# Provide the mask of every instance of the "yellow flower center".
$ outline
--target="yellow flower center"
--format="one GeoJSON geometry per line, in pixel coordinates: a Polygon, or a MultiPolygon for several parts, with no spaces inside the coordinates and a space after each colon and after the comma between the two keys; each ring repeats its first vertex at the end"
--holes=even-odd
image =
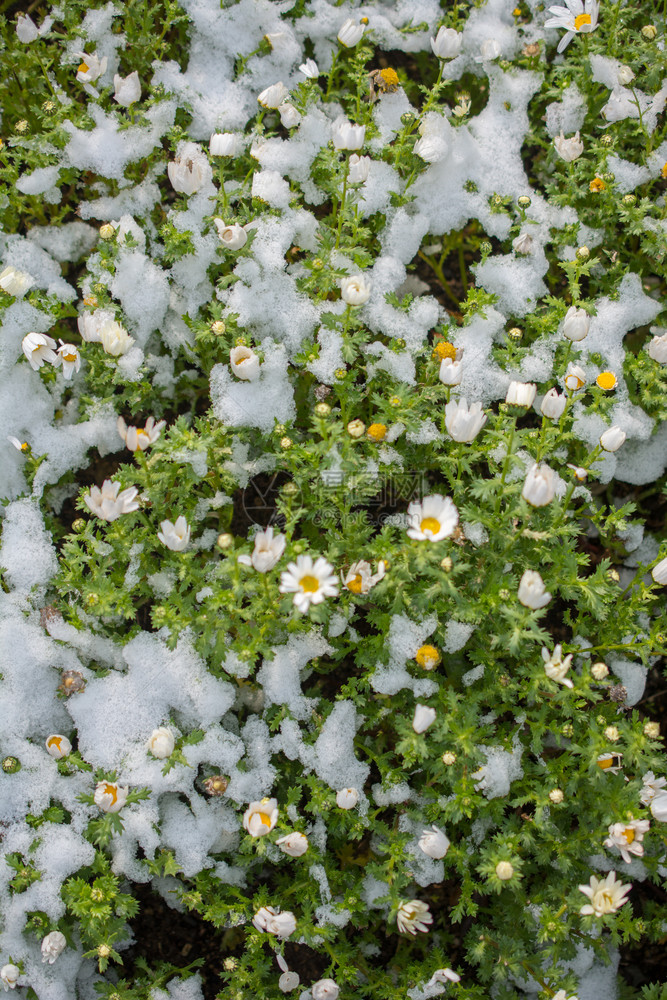
{"type": "Polygon", "coordinates": [[[622,831],[627,843],[630,844],[634,841],[635,837],[635,830],[629,827],[622,831]]]}
{"type": "Polygon", "coordinates": [[[85,73],[87,73],[89,69],[88,65],[83,62],[79,65],[78,70],[78,72],[85,73]]]}
{"type": "Polygon", "coordinates": [[[571,390],[577,390],[583,387],[584,382],[578,375],[574,374],[569,374],[565,380],[566,387],[571,390]]]}
{"type": "Polygon", "coordinates": [[[420,647],[415,656],[416,662],[424,669],[429,670],[437,666],[441,659],[439,651],[433,646],[428,644],[420,647]]]}
{"type": "Polygon", "coordinates": [[[21,451],[25,452],[26,451],[28,450],[28,444],[27,442],[23,442],[21,445],[21,451]]]}
{"type": "Polygon", "coordinates": [[[61,745],[62,739],[60,736],[56,736],[49,739],[48,744],[50,746],[55,746],[60,753],[61,750],[61,745]]]}
{"type": "Polygon", "coordinates": [[[386,435],[387,431],[386,425],[379,423],[372,423],[367,430],[367,436],[372,440],[378,442],[382,441],[386,435]]]}
{"type": "Polygon", "coordinates": [[[257,813],[262,823],[262,824],[269,828],[271,827],[271,818],[268,814],[261,812],[257,813]]]}
{"type": "Polygon", "coordinates": [[[447,341],[440,341],[434,348],[433,354],[443,360],[449,358],[455,361],[456,355],[456,349],[453,344],[447,341]]]}
{"type": "Polygon", "coordinates": [[[602,390],[611,390],[615,388],[617,384],[617,380],[613,372],[609,371],[603,371],[596,377],[596,383],[602,390]]]}
{"type": "Polygon", "coordinates": [[[111,796],[112,802],[115,805],[117,801],[117,788],[113,785],[109,783],[105,783],[104,788],[104,793],[111,796]]]}
{"type": "Polygon", "coordinates": [[[434,534],[438,533],[441,526],[438,520],[432,517],[427,517],[422,519],[420,526],[421,533],[428,531],[434,534]]]}
{"type": "Polygon", "coordinates": [[[597,761],[599,767],[604,770],[611,768],[613,761],[613,756],[608,757],[597,761]]]}
{"type": "Polygon", "coordinates": [[[575,30],[577,31],[581,30],[582,26],[587,24],[591,24],[591,16],[585,13],[577,16],[574,21],[575,30]]]}
{"type": "Polygon", "coordinates": [[[592,192],[599,192],[605,189],[606,185],[605,181],[601,178],[596,176],[589,184],[589,190],[592,192]]]}
{"type": "Polygon", "coordinates": [[[76,362],[78,356],[74,353],[65,353],[67,354],[63,354],[63,357],[64,361],[69,362],[76,362]]]}
{"type": "Polygon", "coordinates": [[[362,590],[363,583],[361,574],[356,574],[353,578],[346,583],[347,589],[356,594],[360,594],[362,590]]]}
{"type": "Polygon", "coordinates": [[[149,439],[148,435],[144,429],[138,429],[137,432],[137,439],[149,439]]]}
{"type": "Polygon", "coordinates": [[[311,575],[304,575],[299,582],[299,583],[303,591],[307,593],[314,593],[320,588],[320,581],[315,577],[311,575]]]}
{"type": "Polygon", "coordinates": [[[391,68],[387,68],[380,70],[380,76],[383,82],[386,87],[397,87],[399,83],[399,79],[395,70],[391,68]]]}
{"type": "Polygon", "coordinates": [[[667,162],[666,162],[661,169],[661,175],[663,179],[667,179],[667,162]]]}

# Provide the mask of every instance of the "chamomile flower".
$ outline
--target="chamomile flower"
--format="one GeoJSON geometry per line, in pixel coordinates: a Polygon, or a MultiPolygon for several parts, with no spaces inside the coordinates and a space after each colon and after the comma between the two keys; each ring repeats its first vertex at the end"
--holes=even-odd
{"type": "Polygon", "coordinates": [[[549,8],[549,12],[555,16],[545,22],[545,28],[552,28],[565,29],[565,35],[561,38],[556,52],[561,54],[575,35],[592,32],[597,27],[599,12],[599,0],[565,0],[566,7],[556,6],[549,8]]]}
{"type": "Polygon", "coordinates": [[[290,563],[285,571],[281,573],[280,593],[294,593],[294,604],[301,613],[307,612],[311,604],[320,604],[328,597],[335,597],[338,593],[338,587],[332,566],[323,557],[319,557],[313,562],[311,555],[299,555],[295,562],[290,563]]]}
{"type": "Polygon", "coordinates": [[[407,533],[410,538],[421,541],[437,542],[451,535],[454,531],[458,523],[458,511],[451,498],[435,494],[425,497],[422,501],[410,503],[407,510],[408,528],[407,533]]]}

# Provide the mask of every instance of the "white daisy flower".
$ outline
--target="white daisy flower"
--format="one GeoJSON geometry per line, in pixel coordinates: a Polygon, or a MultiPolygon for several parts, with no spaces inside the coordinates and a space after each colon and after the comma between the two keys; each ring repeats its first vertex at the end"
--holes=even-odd
{"type": "Polygon", "coordinates": [[[294,593],[294,604],[301,613],[308,611],[310,605],[322,603],[326,597],[337,596],[338,592],[338,587],[332,566],[322,557],[318,557],[314,563],[310,555],[299,555],[295,562],[290,563],[285,571],[281,573],[280,593],[294,593]]]}
{"type": "Polygon", "coordinates": [[[544,23],[546,28],[554,28],[565,29],[566,33],[561,39],[557,49],[558,54],[562,52],[576,34],[592,32],[597,26],[599,11],[599,0],[565,0],[565,7],[558,6],[550,7],[549,12],[555,15],[544,23]]]}
{"type": "Polygon", "coordinates": [[[408,537],[417,540],[439,541],[452,534],[458,523],[458,511],[451,498],[435,494],[426,497],[420,502],[412,502],[408,507],[408,537]]]}

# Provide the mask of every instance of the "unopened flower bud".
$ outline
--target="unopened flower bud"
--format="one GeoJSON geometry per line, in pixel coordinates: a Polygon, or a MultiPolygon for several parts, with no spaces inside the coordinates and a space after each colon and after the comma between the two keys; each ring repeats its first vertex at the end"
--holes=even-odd
{"type": "Polygon", "coordinates": [[[514,874],[514,869],[511,863],[507,861],[501,861],[496,865],[495,872],[499,879],[505,881],[511,879],[514,874]]]}
{"type": "Polygon", "coordinates": [[[655,26],[651,24],[647,24],[641,28],[641,34],[644,39],[648,41],[654,40],[657,34],[657,30],[655,26]]]}
{"type": "Polygon", "coordinates": [[[551,802],[555,804],[559,804],[563,802],[564,796],[563,791],[559,788],[554,788],[549,793],[549,798],[551,802]]]}
{"type": "Polygon", "coordinates": [[[585,262],[590,256],[590,249],[585,245],[583,245],[577,249],[576,253],[576,257],[579,262],[585,262]]]}
{"type": "Polygon", "coordinates": [[[100,227],[99,234],[100,238],[107,241],[113,239],[116,231],[113,225],[109,223],[105,223],[100,227]]]}
{"type": "Polygon", "coordinates": [[[600,681],[606,678],[609,674],[609,670],[606,664],[602,662],[597,662],[591,666],[591,673],[594,679],[600,681]]]}

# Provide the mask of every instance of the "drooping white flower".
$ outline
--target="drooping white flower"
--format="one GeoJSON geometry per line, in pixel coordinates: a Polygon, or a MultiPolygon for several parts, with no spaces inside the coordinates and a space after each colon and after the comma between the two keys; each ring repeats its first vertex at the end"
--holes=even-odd
{"type": "Polygon", "coordinates": [[[362,274],[357,275],[348,276],[341,279],[341,297],[345,303],[351,306],[359,306],[364,304],[369,299],[371,291],[371,282],[362,274]]]}
{"type": "Polygon", "coordinates": [[[303,64],[299,65],[298,70],[308,79],[316,79],[319,77],[320,73],[318,65],[314,59],[307,58],[303,64]]]}
{"type": "Polygon", "coordinates": [[[444,832],[434,825],[431,829],[427,829],[423,831],[418,843],[419,848],[429,857],[438,860],[444,858],[450,846],[450,841],[444,832]]]}
{"type": "Polygon", "coordinates": [[[65,736],[58,734],[52,734],[45,740],[45,746],[50,756],[57,760],[64,758],[72,751],[72,744],[65,736]]]}
{"type": "Polygon", "coordinates": [[[265,798],[250,803],[243,816],[243,828],[253,837],[260,837],[272,832],[278,820],[279,812],[276,798],[265,798]]]}
{"type": "Polygon", "coordinates": [[[318,981],[313,984],[311,988],[311,992],[313,1000],[337,1000],[340,991],[338,985],[331,979],[327,978],[318,981]]]}
{"type": "Polygon", "coordinates": [[[285,128],[289,129],[294,128],[300,124],[301,120],[301,115],[295,107],[288,103],[284,103],[279,107],[279,112],[281,123],[285,128]]]}
{"type": "Polygon", "coordinates": [[[34,283],[32,276],[13,267],[12,265],[7,265],[0,274],[0,288],[7,294],[11,296],[18,297],[24,295],[34,283]]]}
{"type": "Polygon", "coordinates": [[[647,348],[648,355],[655,361],[661,364],[667,364],[667,332],[662,335],[654,335],[647,348]]]}
{"type": "Polygon", "coordinates": [[[278,912],[275,908],[269,906],[260,908],[255,915],[252,922],[256,929],[265,933],[270,933],[283,940],[289,937],[296,930],[296,919],[294,915],[291,911],[278,912]]]}
{"type": "Polygon", "coordinates": [[[564,378],[564,386],[570,391],[578,391],[586,385],[586,375],[583,369],[578,365],[574,364],[570,364],[564,378]]]}
{"type": "Polygon", "coordinates": [[[336,803],[339,808],[346,810],[354,808],[357,804],[359,800],[359,794],[356,788],[345,788],[337,791],[336,798],[336,803]]]}
{"type": "Polygon", "coordinates": [[[598,879],[595,875],[590,876],[590,885],[580,885],[578,889],[589,898],[590,903],[584,905],[580,910],[580,915],[593,915],[600,917],[615,912],[628,901],[627,896],[633,887],[616,881],[616,872],[612,871],[603,879],[598,879]]]}
{"type": "Polygon", "coordinates": [[[431,707],[418,703],[415,708],[412,726],[417,735],[425,732],[433,723],[437,716],[436,710],[431,707]]]}
{"type": "Polygon", "coordinates": [[[446,985],[449,982],[456,983],[460,981],[461,977],[451,969],[447,968],[435,970],[428,984],[431,986],[437,983],[446,985]]]}
{"type": "Polygon", "coordinates": [[[551,419],[558,420],[562,416],[568,400],[564,394],[559,394],[555,387],[548,390],[543,399],[540,408],[543,415],[551,419]]]}
{"type": "Polygon", "coordinates": [[[604,847],[615,847],[619,850],[624,862],[629,864],[633,857],[641,857],[644,853],[643,840],[645,833],[651,828],[648,820],[631,820],[624,822],[619,822],[609,826],[609,837],[604,840],[604,847]]]}
{"type": "Polygon", "coordinates": [[[242,345],[231,349],[230,354],[230,366],[233,373],[239,379],[250,381],[254,381],[260,376],[260,363],[258,355],[249,347],[242,345]]]}
{"type": "Polygon", "coordinates": [[[55,350],[57,342],[47,335],[31,332],[26,335],[22,341],[22,349],[25,356],[28,360],[33,370],[36,371],[46,362],[57,365],[58,359],[55,350]]]}
{"type": "Polygon", "coordinates": [[[81,363],[81,358],[78,349],[75,345],[68,343],[64,343],[61,339],[60,346],[56,353],[56,364],[62,363],[63,376],[66,380],[70,380],[76,372],[80,371],[81,363]]]}
{"type": "Polygon", "coordinates": [[[552,680],[569,688],[573,688],[573,683],[566,675],[571,665],[573,655],[569,654],[563,659],[561,644],[557,644],[551,654],[546,647],[542,647],[542,657],[544,661],[544,669],[547,676],[552,680]]]}
{"type": "Polygon", "coordinates": [[[417,930],[424,933],[428,932],[429,926],[434,921],[428,905],[420,900],[415,899],[402,902],[399,906],[397,914],[397,926],[400,933],[408,933],[416,937],[417,930]]]}
{"type": "Polygon", "coordinates": [[[98,58],[97,53],[86,53],[83,51],[75,51],[73,54],[82,60],[76,75],[76,79],[80,82],[86,84],[91,83],[95,81],[106,72],[107,65],[108,61],[106,55],[101,59],[98,58]]]}
{"type": "Polygon", "coordinates": [[[529,233],[520,233],[512,242],[512,247],[516,254],[528,255],[532,253],[534,248],[534,241],[532,237],[529,233]]]}
{"type": "Polygon", "coordinates": [[[354,152],[349,159],[348,182],[351,184],[358,184],[363,183],[368,179],[371,161],[369,156],[360,156],[354,152]]]}
{"type": "Polygon", "coordinates": [[[441,26],[435,38],[431,38],[430,42],[433,53],[439,59],[452,59],[460,54],[463,38],[462,33],[457,32],[455,29],[441,26]]]}
{"type": "Polygon", "coordinates": [[[378,563],[378,570],[376,574],[373,574],[371,565],[365,560],[361,560],[352,564],[345,575],[341,573],[341,577],[344,587],[355,594],[366,594],[385,576],[385,563],[381,559],[378,563]]]}
{"type": "Polygon", "coordinates": [[[521,383],[517,381],[511,381],[507,390],[505,403],[520,406],[528,409],[533,405],[537,390],[536,384],[530,383],[521,383]]]}
{"type": "Polygon", "coordinates": [[[501,47],[497,40],[493,38],[484,40],[480,47],[480,53],[481,61],[491,61],[499,57],[501,53],[501,47]]]}
{"type": "Polygon", "coordinates": [[[215,156],[236,157],[240,151],[241,146],[239,138],[236,133],[227,133],[215,133],[211,135],[209,143],[209,152],[211,156],[215,156]]]}
{"type": "Polygon", "coordinates": [[[456,348],[453,356],[445,356],[441,361],[438,376],[441,383],[448,386],[453,386],[458,385],[462,382],[463,368],[463,348],[456,348]]]}
{"type": "Polygon", "coordinates": [[[446,152],[446,144],[441,136],[432,132],[426,131],[420,135],[420,138],[414,143],[413,152],[426,162],[432,163],[439,161],[443,157],[446,152]]]}
{"type": "Polygon", "coordinates": [[[667,557],[659,561],[651,570],[651,574],[655,582],[661,585],[667,585],[667,557]]]}
{"type": "Polygon", "coordinates": [[[590,318],[587,312],[582,308],[578,308],[571,306],[566,313],[563,324],[563,335],[569,340],[573,342],[579,342],[586,338],[590,325],[590,318]]]}
{"type": "Polygon", "coordinates": [[[171,730],[167,727],[162,726],[154,729],[146,744],[148,750],[156,759],[167,759],[172,753],[175,746],[175,737],[171,730]]]}
{"type": "Polygon", "coordinates": [[[566,0],[567,5],[563,7],[557,6],[550,7],[548,11],[555,16],[545,21],[545,27],[562,29],[566,32],[558,44],[557,52],[561,53],[576,34],[592,32],[597,26],[599,11],[599,0],[566,0]]]}
{"type": "Polygon", "coordinates": [[[556,473],[545,463],[535,463],[527,473],[521,496],[534,507],[544,507],[554,499],[557,478],[556,473]]]}
{"type": "Polygon", "coordinates": [[[145,451],[160,438],[162,429],[166,426],[166,422],[162,420],[156,423],[155,418],[151,416],[147,419],[144,428],[139,428],[127,425],[121,415],[117,421],[117,429],[120,436],[130,451],[135,452],[138,450],[145,451]]]}
{"type": "Polygon", "coordinates": [[[553,139],[554,146],[560,158],[567,162],[573,162],[584,152],[584,144],[580,139],[580,134],[578,130],[571,138],[566,138],[561,130],[560,134],[553,139]]]}
{"type": "Polygon", "coordinates": [[[472,442],[477,436],[487,421],[487,414],[482,411],[482,402],[475,402],[469,405],[464,397],[457,400],[450,400],[445,407],[445,426],[452,439],[457,442],[472,442]]]}
{"type": "Polygon", "coordinates": [[[627,435],[620,427],[613,425],[603,432],[599,439],[601,447],[606,451],[611,453],[615,452],[622,446],[626,439],[627,435]]]}
{"type": "Polygon", "coordinates": [[[121,106],[128,107],[141,99],[141,83],[139,77],[138,71],[134,71],[124,78],[117,74],[114,75],[114,98],[121,106]]]}
{"type": "Polygon", "coordinates": [[[99,331],[99,340],[105,352],[110,355],[117,357],[126,354],[130,349],[135,341],[128,333],[123,326],[114,319],[109,319],[100,326],[99,331]]]}
{"type": "Polygon", "coordinates": [[[261,92],[257,98],[258,103],[265,108],[272,110],[278,109],[283,102],[289,95],[289,89],[280,81],[268,87],[261,92]]]}
{"type": "Polygon", "coordinates": [[[301,857],[308,849],[308,838],[302,833],[295,831],[275,841],[281,851],[291,857],[301,857]]]}
{"type": "Polygon", "coordinates": [[[102,781],[97,784],[94,795],[94,801],[101,811],[111,813],[116,813],[125,805],[128,794],[128,786],[122,787],[115,782],[102,781]]]}
{"type": "Polygon", "coordinates": [[[307,612],[311,604],[320,604],[328,597],[338,596],[338,587],[333,568],[324,557],[318,557],[314,563],[310,555],[299,555],[295,562],[289,563],[287,569],[281,573],[280,593],[294,593],[294,605],[301,614],[307,612]]]}
{"type": "Polygon", "coordinates": [[[352,150],[358,150],[362,148],[365,138],[365,126],[353,124],[346,119],[340,119],[332,126],[332,141],[335,149],[352,150]]]}
{"type": "Polygon", "coordinates": [[[662,791],[654,796],[650,803],[650,811],[653,816],[658,822],[667,823],[667,792],[662,792],[662,791]]]}
{"type": "Polygon", "coordinates": [[[111,310],[103,309],[99,309],[92,312],[84,312],[79,315],[77,322],[78,329],[81,336],[85,342],[92,343],[101,341],[101,330],[105,323],[114,319],[114,315],[111,310]]]}
{"type": "Polygon", "coordinates": [[[414,501],[409,504],[407,512],[408,537],[416,540],[436,542],[450,536],[454,531],[458,523],[458,511],[451,498],[436,494],[425,497],[421,502],[414,501]]]}
{"type": "Polygon", "coordinates": [[[168,548],[173,551],[183,551],[189,543],[191,529],[185,517],[181,514],[174,523],[168,520],[161,521],[158,533],[159,540],[168,548]]]}
{"type": "Polygon", "coordinates": [[[19,13],[17,17],[16,32],[18,39],[24,44],[29,44],[39,37],[39,30],[30,16],[24,13],[19,13]]]}
{"type": "Polygon", "coordinates": [[[273,535],[273,527],[269,526],[263,531],[258,532],[254,538],[254,549],[251,556],[244,555],[238,556],[238,562],[246,565],[250,565],[257,571],[263,573],[267,572],[274,568],[284,553],[286,542],[286,536],[282,534],[273,535]]]}
{"type": "Polygon", "coordinates": [[[67,944],[65,936],[60,931],[56,930],[51,932],[43,938],[41,943],[42,963],[53,964],[64,950],[67,944]]]}
{"type": "Polygon", "coordinates": [[[351,48],[356,46],[363,36],[365,27],[349,18],[342,24],[337,36],[339,42],[346,47],[351,48]]]}
{"type": "Polygon", "coordinates": [[[18,967],[10,963],[9,963],[0,968],[0,979],[5,991],[12,990],[16,987],[20,975],[20,971],[18,967]]]}
{"type": "Polygon", "coordinates": [[[84,495],[84,501],[93,514],[111,523],[123,514],[134,512],[139,509],[139,504],[135,499],[138,492],[137,487],[130,487],[120,492],[120,483],[109,480],[105,480],[100,488],[96,486],[92,486],[89,494],[84,495]]]}
{"type": "Polygon", "coordinates": [[[660,794],[667,794],[664,789],[667,785],[667,779],[663,777],[657,778],[653,771],[647,771],[642,778],[643,783],[639,798],[641,803],[648,807],[655,797],[660,794]]]}
{"type": "Polygon", "coordinates": [[[522,576],[519,585],[517,595],[520,602],[525,606],[533,610],[537,610],[546,606],[551,599],[552,595],[546,589],[540,574],[536,571],[526,570],[522,576]]]}
{"type": "Polygon", "coordinates": [[[214,217],[214,221],[220,241],[226,249],[233,250],[241,249],[247,243],[248,235],[246,229],[239,224],[227,224],[222,220],[214,217]]]}
{"type": "Polygon", "coordinates": [[[207,158],[199,145],[188,141],[180,147],[177,157],[168,164],[167,170],[169,179],[175,191],[189,195],[193,194],[211,180],[212,174],[211,168],[207,158]]]}

